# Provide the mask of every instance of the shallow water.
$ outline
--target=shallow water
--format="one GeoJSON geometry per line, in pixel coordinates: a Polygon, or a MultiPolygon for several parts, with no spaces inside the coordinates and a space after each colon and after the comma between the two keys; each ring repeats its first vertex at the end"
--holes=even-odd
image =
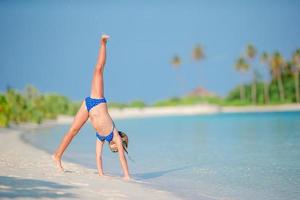
{"type": "MultiPolygon", "coordinates": [[[[249,200],[258,199],[262,200],[293,199],[300,199],[300,112],[283,112],[279,113],[224,114],[200,116],[165,117],[153,118],[116,120],[117,127],[127,133],[129,137],[129,153],[133,161],[129,159],[129,166],[133,177],[150,184],[155,187],[159,187],[173,192],[187,199],[242,199],[249,200]]],[[[70,146],[65,155],[67,159],[96,169],[95,158],[95,132],[90,124],[86,124],[70,146]]],[[[41,131],[37,134],[27,134],[25,138],[35,145],[48,151],[53,152],[69,126],[58,126],[41,131]]],[[[106,145],[103,157],[105,172],[115,175],[121,175],[121,170],[117,154],[111,154],[106,145]]]]}

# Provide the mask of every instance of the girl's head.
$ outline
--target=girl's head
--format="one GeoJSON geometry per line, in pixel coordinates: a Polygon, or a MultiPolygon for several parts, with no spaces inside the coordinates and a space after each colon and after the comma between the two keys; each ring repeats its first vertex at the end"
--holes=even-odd
{"type": "MultiPolygon", "coordinates": [[[[128,144],[128,137],[124,132],[120,131],[118,131],[118,132],[120,136],[122,141],[122,145],[126,153],[129,153],[127,152],[128,144]]],[[[117,146],[115,142],[111,141],[109,144],[110,150],[115,153],[119,151],[118,150],[117,146]]]]}

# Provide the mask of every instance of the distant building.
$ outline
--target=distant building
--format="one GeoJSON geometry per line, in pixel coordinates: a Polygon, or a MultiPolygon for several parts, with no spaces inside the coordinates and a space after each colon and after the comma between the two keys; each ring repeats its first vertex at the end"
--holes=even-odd
{"type": "Polygon", "coordinates": [[[218,97],[218,95],[216,95],[216,94],[205,89],[201,87],[197,87],[197,88],[190,92],[185,95],[186,96],[190,96],[205,97],[218,97]]]}

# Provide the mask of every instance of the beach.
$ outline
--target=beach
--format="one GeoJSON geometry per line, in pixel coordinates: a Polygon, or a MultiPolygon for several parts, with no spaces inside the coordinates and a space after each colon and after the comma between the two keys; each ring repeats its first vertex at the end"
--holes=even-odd
{"type": "MultiPolygon", "coordinates": [[[[180,106],[158,107],[132,108],[116,109],[110,109],[110,113],[113,118],[121,119],[126,118],[152,117],[167,116],[197,115],[216,114],[221,113],[244,113],[267,112],[273,112],[296,111],[300,111],[300,104],[293,104],[271,105],[266,105],[260,106],[256,105],[246,106],[221,106],[209,104],[199,104],[197,105],[180,106]]],[[[63,118],[59,121],[63,122],[64,120],[68,121],[67,118],[63,118]]]]}
{"type": "MultiPolygon", "coordinates": [[[[104,178],[97,175],[96,169],[89,169],[73,163],[63,161],[66,172],[58,172],[49,154],[28,144],[21,139],[22,134],[26,134],[26,130],[30,127],[37,127],[30,125],[26,125],[15,129],[0,129],[0,198],[3,199],[79,199],[164,199],[179,199],[170,193],[149,188],[143,184],[137,183],[134,181],[124,181],[119,177],[108,177],[104,178]]],[[[49,126],[55,123],[51,122],[49,126]]]]}
{"type": "MultiPolygon", "coordinates": [[[[236,171],[236,167],[244,173],[252,173],[252,177],[256,176],[257,171],[247,166],[234,165],[235,162],[240,161],[239,155],[235,155],[231,152],[241,152],[248,148],[249,137],[243,137],[244,142],[236,141],[243,145],[233,150],[231,145],[223,147],[224,157],[237,157],[232,161],[232,165],[227,163],[226,168],[222,168],[225,161],[216,159],[211,160],[211,154],[220,153],[218,148],[225,144],[222,139],[216,144],[215,142],[205,143],[202,139],[216,136],[227,129],[228,133],[232,134],[233,128],[228,128],[229,124],[236,128],[237,124],[241,124],[239,130],[245,130],[243,121],[252,124],[260,124],[262,130],[272,130],[267,142],[277,141],[276,137],[280,137],[281,133],[274,130],[280,131],[272,121],[269,114],[265,114],[261,119],[267,121],[255,121],[252,115],[242,118],[239,113],[275,112],[294,111],[300,111],[300,105],[292,105],[268,106],[221,107],[210,105],[182,106],[174,107],[134,109],[130,108],[120,109],[110,109],[111,116],[116,120],[120,119],[119,124],[128,129],[130,125],[132,130],[136,130],[132,126],[137,127],[142,123],[144,128],[143,132],[151,142],[157,136],[165,139],[155,145],[143,144],[148,147],[144,149],[136,144],[130,147],[130,153],[136,157],[141,167],[132,171],[134,176],[139,177],[138,181],[134,180],[128,182],[115,175],[103,178],[98,176],[96,168],[92,168],[64,160],[63,164],[66,170],[63,174],[57,170],[49,154],[44,148],[40,149],[24,140],[23,135],[28,135],[31,130],[35,130],[35,134],[39,134],[46,128],[59,126],[66,127],[74,120],[72,116],[60,116],[55,120],[49,120],[40,125],[30,124],[13,125],[9,128],[0,128],[0,199],[37,199],[71,199],[75,198],[82,199],[177,199],[182,197],[173,193],[173,188],[180,187],[182,196],[186,199],[222,199],[240,196],[246,199],[258,193],[265,199],[273,199],[258,188],[254,189],[256,184],[255,180],[251,183],[252,191],[244,190],[245,194],[239,194],[237,189],[231,194],[231,187],[238,187],[234,184],[229,186],[224,179],[223,186],[219,185],[223,176],[235,180],[231,182],[236,184],[242,175],[236,177],[228,173],[232,170],[236,171]],[[183,134],[183,130],[189,130],[193,137],[198,139],[193,148],[197,148],[198,154],[191,153],[193,149],[184,148],[179,151],[173,152],[165,149],[161,155],[166,157],[161,160],[146,152],[154,152],[168,145],[174,148],[182,142],[194,144],[187,138],[183,138],[178,143],[168,144],[168,134],[163,134],[166,127],[170,127],[167,132],[178,137],[183,134]],[[169,185],[165,188],[157,189],[147,182],[169,185]],[[235,113],[233,117],[229,114],[225,124],[224,118],[216,114],[235,113]],[[146,153],[146,161],[139,157],[139,151],[146,153]],[[175,156],[181,160],[188,159],[183,163],[168,158],[175,156]],[[216,119],[220,127],[216,131],[213,125],[216,119]],[[198,160],[193,166],[189,166],[184,163],[198,160]],[[207,127],[203,132],[191,127],[207,127]],[[220,166],[212,167],[211,162],[221,163],[220,166]],[[204,115],[211,116],[211,118],[198,118],[198,115],[204,115]],[[214,177],[217,184],[208,184],[214,177]],[[178,184],[168,182],[172,179],[177,180],[178,184]],[[198,184],[190,185],[188,180],[193,181],[198,184]],[[153,168],[149,167],[149,162],[153,162],[153,168]],[[180,131],[183,122],[185,129],[180,131]],[[151,133],[152,128],[159,131],[151,133]],[[138,121],[129,121],[135,117],[138,121]],[[223,194],[218,188],[223,188],[223,194]],[[169,117],[162,121],[162,117],[169,117]],[[134,149],[141,149],[134,153],[134,149]],[[186,177],[183,179],[179,176],[186,177]],[[188,118],[181,117],[188,116],[188,118]]],[[[293,116],[289,118],[289,114],[276,115],[281,119],[285,119],[284,126],[291,127],[296,123],[292,122],[293,116]]],[[[136,141],[143,140],[143,136],[138,132],[131,131],[130,134],[136,141]]],[[[239,136],[239,131],[232,135],[227,135],[234,142],[239,136]]],[[[91,129],[84,130],[79,137],[86,138],[91,129]]],[[[243,162],[247,163],[251,161],[245,154],[243,162]]],[[[269,173],[266,178],[278,176],[269,173]]],[[[281,174],[285,168],[278,168],[281,174]]],[[[257,140],[251,140],[253,144],[257,144],[257,140]]],[[[76,157],[76,152],[71,151],[72,155],[76,157]]],[[[81,141],[80,145],[90,143],[81,141]]],[[[250,130],[249,135],[256,134],[250,130]]],[[[262,133],[257,133],[258,138],[262,133]]],[[[63,134],[63,130],[57,132],[63,134]]],[[[256,156],[260,159],[258,152],[256,156]]],[[[262,148],[256,151],[261,152],[262,148]]],[[[279,197],[284,194],[279,193],[279,197]]]]}
{"type": "Polygon", "coordinates": [[[114,1],[26,1],[0,1],[1,30],[0,35],[1,44],[0,97],[0,199],[34,199],[173,200],[179,199],[190,200],[300,200],[300,29],[297,25],[300,18],[300,1],[175,1],[125,1],[121,3],[114,1]]]}
{"type": "MultiPolygon", "coordinates": [[[[300,104],[293,104],[271,105],[265,105],[263,106],[259,105],[241,106],[221,106],[210,104],[195,104],[197,105],[177,106],[156,107],[134,108],[124,108],[120,109],[116,108],[110,108],[109,112],[113,119],[121,119],[138,118],[153,117],[176,116],[182,116],[205,115],[225,113],[251,113],[274,112],[299,111],[300,111],[300,104]]],[[[73,116],[64,115],[60,115],[54,122],[50,120],[48,124],[54,123],[57,124],[70,124],[73,120],[73,116]]]]}

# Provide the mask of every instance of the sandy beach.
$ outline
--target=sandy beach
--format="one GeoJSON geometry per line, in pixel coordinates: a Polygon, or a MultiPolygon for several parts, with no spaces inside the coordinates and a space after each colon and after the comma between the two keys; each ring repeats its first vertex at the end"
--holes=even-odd
{"type": "MultiPolygon", "coordinates": [[[[120,109],[110,108],[109,112],[113,119],[141,118],[147,117],[178,116],[201,115],[215,114],[222,113],[249,113],[272,112],[277,112],[296,111],[300,111],[300,104],[287,104],[277,105],[257,106],[253,105],[249,106],[220,106],[209,104],[197,104],[199,105],[180,106],[158,107],[133,108],[126,108],[120,109]]],[[[73,116],[59,116],[57,120],[53,122],[49,120],[48,124],[54,123],[59,124],[70,124],[73,120],[73,116]]]]}
{"type": "Polygon", "coordinates": [[[143,184],[132,181],[127,182],[118,177],[111,177],[103,178],[98,176],[96,169],[88,169],[76,164],[68,162],[63,162],[66,172],[58,172],[54,165],[50,155],[28,144],[21,139],[22,134],[26,134],[26,129],[28,130],[29,125],[23,127],[24,133],[18,130],[12,129],[0,129],[0,198],[3,199],[76,199],[151,199],[179,199],[172,194],[164,191],[152,189],[143,184]]]}
{"type": "MultiPolygon", "coordinates": [[[[207,114],[228,113],[232,113],[265,112],[273,112],[296,111],[300,111],[300,104],[287,104],[279,105],[257,106],[220,106],[209,104],[200,104],[198,105],[183,106],[157,107],[147,107],[139,109],[137,108],[112,109],[110,109],[110,113],[113,118],[119,118],[117,119],[128,118],[150,117],[165,116],[172,116],[193,115],[203,115],[207,114]]],[[[63,118],[59,121],[64,121],[64,120],[68,121],[67,118],[63,119],[63,118]]]]}
{"type": "MultiPolygon", "coordinates": [[[[41,125],[25,124],[7,129],[4,128],[0,129],[0,198],[3,199],[37,199],[49,199],[53,198],[58,199],[71,199],[75,198],[82,199],[161,199],[180,199],[171,193],[154,189],[147,186],[147,183],[141,183],[134,181],[125,182],[119,177],[110,177],[102,178],[97,175],[96,169],[89,169],[73,163],[63,161],[66,172],[62,173],[57,171],[49,154],[28,144],[22,140],[22,134],[26,134],[26,132],[34,128],[39,128],[72,123],[73,117],[68,116],[60,116],[56,121],[47,121],[41,125]]],[[[185,115],[197,115],[223,113],[262,112],[300,111],[300,105],[293,104],[291,105],[268,106],[221,107],[212,105],[206,105],[184,106],[157,108],[151,107],[140,109],[127,108],[123,109],[110,109],[110,113],[114,119],[147,117],[185,115]]]]}

